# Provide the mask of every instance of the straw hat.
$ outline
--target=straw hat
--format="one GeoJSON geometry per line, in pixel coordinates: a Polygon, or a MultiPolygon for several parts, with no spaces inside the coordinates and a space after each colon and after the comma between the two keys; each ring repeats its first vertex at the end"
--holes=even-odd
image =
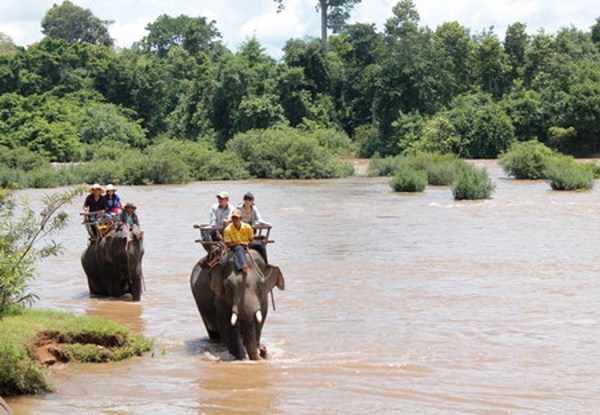
{"type": "Polygon", "coordinates": [[[113,184],[109,184],[105,187],[105,191],[111,191],[111,190],[116,192],[117,191],[117,187],[116,189],[113,184]]]}
{"type": "Polygon", "coordinates": [[[231,216],[232,218],[236,217],[237,218],[241,218],[242,216],[241,211],[239,209],[235,209],[232,213],[231,216]]]}
{"type": "Polygon", "coordinates": [[[104,190],[100,184],[96,183],[92,185],[91,185],[88,190],[90,193],[97,189],[101,190],[101,192],[104,192],[104,190]]]}
{"type": "Polygon", "coordinates": [[[125,204],[124,209],[126,209],[130,207],[134,209],[135,210],[137,209],[136,205],[130,202],[125,204]]]}

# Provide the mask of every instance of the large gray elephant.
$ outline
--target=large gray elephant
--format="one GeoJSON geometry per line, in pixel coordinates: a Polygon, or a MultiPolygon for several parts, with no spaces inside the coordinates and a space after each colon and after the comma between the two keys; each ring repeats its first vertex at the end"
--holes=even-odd
{"type": "Polygon", "coordinates": [[[249,248],[246,254],[249,260],[249,271],[245,274],[235,270],[231,253],[227,254],[220,263],[211,267],[206,265],[206,261],[200,260],[193,269],[191,277],[191,287],[194,298],[210,339],[215,340],[223,340],[229,351],[236,359],[243,359],[247,356],[252,360],[259,360],[267,352],[260,344],[262,329],[268,313],[268,293],[276,286],[283,291],[285,287],[284,279],[279,267],[265,264],[264,258],[257,252],[249,248]]]}
{"type": "Polygon", "coordinates": [[[81,262],[87,277],[89,289],[92,295],[119,297],[130,292],[134,301],[140,301],[143,289],[142,259],[144,254],[143,240],[135,237],[125,224],[118,224],[115,229],[108,232],[104,237],[90,243],[82,255],[81,262]]]}

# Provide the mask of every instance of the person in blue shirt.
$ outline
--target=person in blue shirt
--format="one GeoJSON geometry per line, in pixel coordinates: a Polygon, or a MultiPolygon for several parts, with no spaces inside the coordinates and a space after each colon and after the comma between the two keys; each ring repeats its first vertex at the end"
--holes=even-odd
{"type": "Polygon", "coordinates": [[[106,193],[105,197],[107,204],[108,212],[114,217],[118,216],[123,208],[122,203],[120,197],[116,193],[117,189],[115,188],[113,184],[108,184],[105,189],[106,193]]]}

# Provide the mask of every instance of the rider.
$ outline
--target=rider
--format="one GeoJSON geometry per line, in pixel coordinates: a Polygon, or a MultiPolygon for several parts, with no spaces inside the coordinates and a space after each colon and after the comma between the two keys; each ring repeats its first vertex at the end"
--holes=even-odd
{"type": "Polygon", "coordinates": [[[89,190],[90,194],[86,198],[84,202],[83,209],[85,216],[85,223],[93,223],[93,225],[88,225],[87,228],[91,238],[96,238],[98,235],[98,230],[97,223],[101,220],[101,215],[108,211],[108,207],[106,199],[103,195],[104,189],[97,183],[90,186],[89,190]]]}
{"type": "Polygon", "coordinates": [[[231,249],[233,253],[236,270],[246,273],[249,269],[245,253],[245,248],[250,248],[255,250],[261,254],[267,263],[265,248],[263,244],[253,242],[254,233],[252,228],[249,224],[242,222],[242,215],[239,209],[237,209],[232,212],[231,217],[232,223],[224,229],[224,241],[227,247],[231,249]]]}
{"type": "Polygon", "coordinates": [[[120,214],[123,208],[120,197],[116,193],[117,189],[115,188],[113,184],[108,184],[105,189],[106,193],[105,197],[107,202],[108,212],[114,217],[120,214]]]}
{"type": "Polygon", "coordinates": [[[238,209],[241,211],[242,217],[242,221],[251,225],[252,226],[259,225],[270,226],[270,223],[263,220],[257,207],[254,202],[255,198],[252,192],[247,192],[243,198],[243,202],[238,205],[238,209]]]}
{"type": "Polygon", "coordinates": [[[124,208],[120,215],[120,219],[122,223],[129,227],[129,228],[136,239],[141,239],[143,236],[143,231],[140,230],[140,226],[138,217],[135,211],[138,208],[132,203],[127,203],[124,208]]]}
{"type": "Polygon", "coordinates": [[[210,226],[213,228],[210,232],[209,236],[211,240],[221,240],[223,229],[231,223],[231,214],[235,207],[229,203],[230,195],[225,191],[221,191],[216,195],[218,202],[212,206],[210,213],[210,226]]]}

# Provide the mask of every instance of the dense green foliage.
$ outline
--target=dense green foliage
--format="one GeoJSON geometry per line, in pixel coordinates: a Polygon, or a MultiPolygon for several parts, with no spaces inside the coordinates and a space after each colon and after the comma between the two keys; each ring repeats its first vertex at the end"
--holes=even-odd
{"type": "Polygon", "coordinates": [[[548,163],[546,169],[546,178],[548,179],[553,190],[583,190],[592,188],[595,170],[595,165],[589,164],[581,164],[569,157],[564,156],[552,158],[548,163]]]}
{"type": "Polygon", "coordinates": [[[260,178],[307,179],[320,178],[329,178],[352,175],[353,167],[332,157],[319,143],[318,138],[312,133],[290,128],[278,128],[266,130],[251,130],[237,136],[227,143],[227,149],[233,154],[239,155],[251,175],[260,178]]]}
{"type": "Polygon", "coordinates": [[[468,168],[461,169],[461,170],[457,175],[452,185],[452,192],[456,200],[472,200],[489,199],[495,188],[495,186],[489,176],[485,167],[479,168],[469,165],[468,168]]]}
{"type": "Polygon", "coordinates": [[[427,176],[426,172],[408,167],[403,167],[393,177],[390,182],[391,187],[398,192],[422,192],[425,188],[427,184],[427,176]]]}
{"type": "Polygon", "coordinates": [[[96,362],[115,361],[138,355],[151,349],[153,343],[144,337],[131,335],[127,328],[115,322],[96,317],[84,317],[54,311],[19,309],[14,309],[0,321],[0,396],[43,393],[52,390],[51,386],[44,377],[42,370],[34,360],[36,338],[39,333],[52,333],[52,338],[64,348],[65,353],[69,359],[84,362],[96,362]]]}
{"type": "MultiPolygon", "coordinates": [[[[289,39],[280,63],[269,57],[256,39],[249,39],[234,52],[224,47],[216,22],[200,17],[162,15],[147,25],[147,35],[130,48],[116,50],[111,44],[107,23],[67,1],[52,7],[42,21],[46,38],[26,48],[18,48],[5,36],[0,36],[0,144],[10,148],[25,147],[53,161],[87,161],[97,145],[120,143],[123,149],[135,148],[150,156],[146,148],[166,138],[207,144],[209,151],[223,151],[237,134],[286,126],[306,131],[332,131],[339,135],[314,136],[331,152],[344,155],[355,149],[360,156],[409,154],[426,151],[448,153],[470,158],[495,157],[515,142],[536,139],[552,148],[579,154],[594,154],[600,147],[600,44],[596,25],[589,32],[567,27],[553,34],[542,31],[529,36],[524,23],[511,24],[502,40],[490,29],[477,34],[456,22],[446,22],[434,29],[422,25],[413,0],[401,0],[392,8],[382,31],[369,23],[344,24],[356,1],[324,1],[329,27],[335,29],[324,54],[320,40],[289,39]],[[343,137],[353,137],[350,146],[343,137]]],[[[174,180],[195,179],[195,170],[179,173],[167,172],[174,180]]],[[[155,173],[145,175],[129,182],[157,182],[155,173]]],[[[236,167],[227,166],[231,171],[217,171],[216,176],[236,177],[236,167]]],[[[297,172],[278,176],[300,177],[297,172]]]]}
{"type": "Polygon", "coordinates": [[[552,158],[557,157],[557,153],[553,151],[543,144],[536,140],[530,140],[530,141],[515,143],[499,158],[499,163],[509,175],[519,179],[542,179],[546,177],[546,172],[548,163],[552,158]]]}

